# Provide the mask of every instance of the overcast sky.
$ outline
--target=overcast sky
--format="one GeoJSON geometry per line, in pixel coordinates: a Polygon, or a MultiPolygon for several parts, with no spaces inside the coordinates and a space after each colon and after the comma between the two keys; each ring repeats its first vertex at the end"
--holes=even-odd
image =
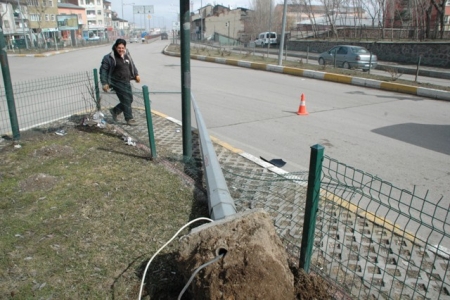
{"type": "MultiPolygon", "coordinates": [[[[179,9],[180,0],[150,0],[152,1],[144,0],[111,0],[112,6],[112,10],[117,12],[119,17],[122,18],[122,5],[123,3],[123,18],[131,23],[135,22],[140,27],[144,27],[144,23],[147,30],[151,25],[151,28],[158,27],[160,28],[166,26],[167,30],[171,30],[173,22],[177,21],[179,9]],[[154,13],[149,20],[148,15],[138,14],[133,14],[133,6],[148,6],[152,5],[154,9],[154,13]]],[[[203,6],[214,3],[219,4],[233,8],[240,7],[249,8],[249,0],[226,0],[222,1],[192,0],[192,11],[196,12],[203,4],[203,6]]]]}

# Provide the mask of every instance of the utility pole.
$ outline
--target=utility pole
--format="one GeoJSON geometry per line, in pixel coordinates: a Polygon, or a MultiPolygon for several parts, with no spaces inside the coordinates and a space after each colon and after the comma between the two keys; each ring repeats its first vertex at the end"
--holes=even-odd
{"type": "Polygon", "coordinates": [[[269,15],[269,31],[268,36],[269,34],[268,42],[267,51],[267,55],[269,58],[269,52],[271,41],[271,26],[272,10],[272,0],[270,0],[269,15]]]}
{"type": "Polygon", "coordinates": [[[202,4],[202,0],[201,2],[200,15],[201,19],[200,30],[200,40],[202,43],[203,39],[203,19],[202,4]]]}
{"type": "Polygon", "coordinates": [[[287,5],[287,0],[284,0],[283,16],[282,25],[281,39],[280,43],[278,59],[278,65],[282,66],[282,61],[283,51],[285,40],[285,31],[286,23],[287,5]]]}
{"type": "Polygon", "coordinates": [[[182,126],[183,148],[183,158],[184,162],[189,162],[192,158],[192,146],[191,101],[191,80],[190,57],[190,19],[189,0],[180,0],[180,17],[181,43],[180,47],[181,71],[182,115],[182,126]]]}

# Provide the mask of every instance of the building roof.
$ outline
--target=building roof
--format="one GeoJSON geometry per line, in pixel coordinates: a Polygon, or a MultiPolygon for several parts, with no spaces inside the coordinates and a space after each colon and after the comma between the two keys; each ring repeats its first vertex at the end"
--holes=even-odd
{"type": "MultiPolygon", "coordinates": [[[[340,16],[334,20],[334,25],[337,26],[372,26],[372,19],[370,18],[356,18],[350,17],[340,16]]],[[[323,16],[321,16],[319,17],[314,18],[314,23],[317,25],[329,25],[329,19],[323,16]]],[[[310,19],[299,22],[295,23],[298,25],[306,25],[311,24],[313,23],[311,19],[310,19]]],[[[376,26],[382,21],[376,18],[375,17],[374,22],[375,26],[376,26]]]]}
{"type": "Polygon", "coordinates": [[[83,10],[86,8],[79,6],[69,3],[59,3],[57,4],[58,8],[62,8],[75,9],[83,9],[83,10]]]}
{"type": "Polygon", "coordinates": [[[112,17],[112,21],[127,22],[129,21],[116,17],[112,17]]]}

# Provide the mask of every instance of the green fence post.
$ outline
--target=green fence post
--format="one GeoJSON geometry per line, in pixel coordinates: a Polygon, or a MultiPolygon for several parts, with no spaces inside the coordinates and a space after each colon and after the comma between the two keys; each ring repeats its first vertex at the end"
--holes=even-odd
{"type": "Polygon", "coordinates": [[[10,70],[7,56],[6,47],[6,41],[3,32],[0,27],[0,61],[2,72],[5,91],[8,108],[10,120],[11,127],[13,135],[13,140],[17,140],[20,139],[20,132],[19,128],[17,115],[14,98],[13,90],[11,81],[10,70]]]}
{"type": "Polygon", "coordinates": [[[157,157],[155,142],[153,127],[151,111],[148,87],[145,84],[142,88],[144,99],[145,108],[148,131],[149,141],[151,151],[151,155],[152,159],[157,157]]]}
{"type": "Polygon", "coordinates": [[[96,107],[99,112],[101,110],[100,99],[99,81],[98,78],[98,70],[96,69],[93,70],[94,74],[94,82],[95,88],[94,86],[95,92],[95,94],[97,107],[96,107]]]}
{"type": "Polygon", "coordinates": [[[311,146],[311,152],[307,190],[307,195],[303,228],[301,247],[299,266],[308,273],[310,268],[314,238],[316,218],[320,193],[320,185],[322,165],[324,151],[324,147],[318,144],[311,146]]]}
{"type": "Polygon", "coordinates": [[[184,162],[189,162],[192,158],[192,135],[191,112],[191,79],[190,56],[190,26],[185,26],[190,24],[190,18],[191,20],[189,1],[187,0],[180,0],[180,20],[181,26],[180,30],[181,36],[180,50],[181,72],[181,77],[182,101],[181,105],[182,113],[183,158],[184,162]]]}

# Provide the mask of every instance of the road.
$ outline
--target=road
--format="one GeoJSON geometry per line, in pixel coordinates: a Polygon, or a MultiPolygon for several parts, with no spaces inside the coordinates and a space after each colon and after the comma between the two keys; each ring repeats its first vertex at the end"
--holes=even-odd
{"type": "MultiPolygon", "coordinates": [[[[410,190],[416,189],[416,194],[424,196],[429,188],[428,201],[435,202],[444,195],[441,205],[448,206],[450,201],[450,102],[432,100],[421,97],[274,73],[191,60],[192,90],[204,118],[210,134],[257,157],[261,156],[267,159],[280,158],[287,162],[284,169],[288,171],[305,171],[309,163],[310,146],[318,143],[325,146],[325,154],[339,161],[378,176],[398,187],[410,190]],[[296,114],[301,93],[305,95],[308,116],[300,116],[296,114]]],[[[168,42],[159,40],[150,44],[132,44],[128,45],[141,75],[142,83],[148,85],[151,92],[152,109],[159,111],[177,119],[181,120],[181,96],[172,92],[180,92],[180,63],[179,58],[162,55],[161,50],[168,42]]],[[[9,59],[13,82],[21,82],[39,76],[60,76],[67,73],[91,70],[99,67],[102,56],[111,50],[105,46],[44,58],[25,58],[13,57],[9,59]]],[[[446,212],[439,212],[442,218],[446,212]]]]}

